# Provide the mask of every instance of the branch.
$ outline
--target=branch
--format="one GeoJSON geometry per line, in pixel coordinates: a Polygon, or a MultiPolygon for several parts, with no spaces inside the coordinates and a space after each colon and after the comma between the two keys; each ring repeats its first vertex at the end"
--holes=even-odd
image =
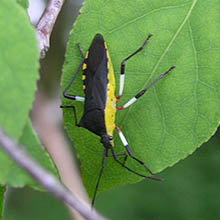
{"type": "Polygon", "coordinates": [[[50,44],[50,36],[53,29],[54,24],[65,0],[49,0],[48,6],[46,8],[42,16],[36,26],[37,33],[38,43],[40,50],[41,58],[44,58],[46,53],[49,48],[50,44]]]}
{"type": "MultiPolygon", "coordinates": [[[[71,146],[69,146],[69,141],[67,141],[67,137],[64,135],[62,121],[62,110],[56,106],[60,106],[61,102],[59,94],[56,94],[56,97],[50,98],[49,99],[42,87],[39,87],[37,92],[35,95],[35,100],[34,107],[31,112],[32,123],[34,128],[37,132],[39,138],[42,142],[53,160],[58,170],[61,181],[69,190],[79,196],[83,201],[88,202],[89,200],[83,184],[81,178],[77,164],[76,158],[72,156],[71,150],[71,146]]],[[[77,211],[69,206],[68,207],[71,212],[72,219],[85,220],[77,211]]]]}
{"type": "Polygon", "coordinates": [[[25,170],[40,184],[55,196],[78,211],[84,217],[89,220],[105,220],[105,218],[101,216],[91,209],[89,205],[82,201],[78,198],[66,188],[50,173],[46,171],[31,158],[27,153],[22,146],[20,146],[6,134],[5,134],[0,127],[0,147],[9,154],[11,158],[15,161],[25,170]]]}

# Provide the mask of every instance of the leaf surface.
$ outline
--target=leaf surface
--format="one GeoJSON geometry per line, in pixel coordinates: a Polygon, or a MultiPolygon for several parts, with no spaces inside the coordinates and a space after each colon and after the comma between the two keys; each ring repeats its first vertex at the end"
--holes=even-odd
{"type": "Polygon", "coordinates": [[[34,29],[30,23],[26,13],[17,3],[12,0],[4,0],[1,2],[0,15],[5,19],[0,19],[0,27],[2,31],[0,33],[0,66],[1,70],[0,81],[0,92],[1,96],[0,103],[0,126],[11,136],[17,139],[21,136],[23,128],[26,122],[34,98],[34,94],[36,90],[36,82],[39,77],[38,75],[39,61],[38,63],[39,55],[37,44],[36,35],[34,29]]]}
{"type": "MultiPolygon", "coordinates": [[[[38,79],[39,55],[35,31],[30,23],[26,12],[13,0],[1,0],[0,16],[5,19],[0,19],[0,29],[4,31],[0,31],[0,67],[1,71],[0,78],[0,92],[1,96],[0,101],[0,125],[11,137],[15,139],[27,148],[28,153],[34,157],[38,162],[53,173],[58,176],[55,166],[52,163],[46,151],[42,148],[38,139],[32,129],[29,119],[29,112],[32,106],[36,89],[36,84],[38,79]]],[[[11,186],[20,187],[27,185],[37,188],[39,188],[38,184],[8,158],[8,156],[0,149],[0,184],[10,184],[11,186]]]]}
{"type": "MultiPolygon", "coordinates": [[[[140,53],[126,63],[126,74],[124,95],[118,104],[122,105],[175,64],[176,68],[165,78],[160,81],[131,107],[125,110],[117,112],[116,124],[121,127],[135,156],[144,161],[150,167],[153,172],[159,172],[183,159],[195,151],[201,144],[205,142],[215,133],[220,121],[220,76],[219,72],[220,48],[220,25],[219,20],[220,2],[216,0],[212,1],[193,0],[187,1],[180,0],[156,1],[145,0],[129,1],[115,1],[87,0],[84,5],[71,34],[67,51],[62,84],[62,89],[66,88],[82,59],[76,43],[80,42],[82,49],[86,52],[95,34],[100,32],[104,37],[109,49],[114,68],[118,91],[119,86],[120,62],[141,46],[149,33],[154,34],[147,47],[140,53]]],[[[72,109],[64,109],[64,120],[69,136],[73,139],[80,158],[83,178],[87,189],[90,195],[93,193],[100,169],[103,155],[103,148],[99,137],[82,128],[75,127],[72,109]]],[[[108,158],[106,166],[99,190],[109,189],[115,186],[138,182],[142,179],[121,168],[112,158],[108,158]]],[[[82,81],[79,76],[68,94],[83,96],[82,81]]],[[[83,104],[69,100],[63,99],[63,105],[76,105],[79,120],[82,115],[83,104]]],[[[125,151],[118,137],[117,132],[114,132],[115,151],[120,152],[125,151]]],[[[126,165],[144,174],[144,169],[135,162],[129,158],[126,165]]]]}

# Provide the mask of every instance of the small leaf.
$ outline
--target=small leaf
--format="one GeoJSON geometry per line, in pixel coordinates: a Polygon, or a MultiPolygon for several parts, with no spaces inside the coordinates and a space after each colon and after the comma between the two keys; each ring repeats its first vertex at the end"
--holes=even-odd
{"type": "MultiPolygon", "coordinates": [[[[215,133],[220,121],[220,76],[219,72],[220,48],[220,27],[219,18],[220,4],[218,0],[210,1],[194,0],[186,1],[182,0],[154,1],[147,0],[125,1],[114,0],[110,1],[92,0],[87,0],[75,25],[68,45],[62,83],[63,90],[68,85],[82,58],[76,45],[79,41],[85,53],[88,49],[91,41],[96,33],[101,33],[106,40],[115,71],[118,90],[121,61],[141,46],[149,33],[154,34],[147,47],[140,53],[126,63],[126,74],[124,95],[118,104],[121,106],[160,75],[169,69],[173,64],[177,67],[168,76],[160,81],[137,102],[128,109],[118,112],[116,123],[122,129],[135,156],[142,160],[150,167],[153,172],[159,172],[185,158],[215,133]]],[[[99,137],[82,128],[75,127],[73,112],[69,109],[64,109],[64,121],[69,135],[74,141],[80,158],[83,178],[86,187],[91,197],[94,191],[101,165],[103,150],[99,137]]],[[[138,182],[141,179],[122,168],[112,158],[108,158],[99,190],[109,189],[115,186],[138,182]]],[[[71,94],[83,96],[81,76],[76,81],[69,92],[71,94]]],[[[63,99],[63,105],[76,105],[79,120],[82,115],[83,104],[63,99]]],[[[114,133],[115,150],[120,153],[125,151],[118,137],[117,132],[114,133]]],[[[131,159],[127,161],[128,166],[142,173],[146,171],[131,159]]]]}
{"type": "Polygon", "coordinates": [[[0,220],[3,219],[4,207],[5,199],[4,195],[6,190],[6,187],[5,186],[1,186],[0,184],[0,220]]]}
{"type": "MultiPolygon", "coordinates": [[[[0,170],[1,168],[0,177],[0,182],[15,187],[22,187],[26,185],[33,187],[37,189],[42,189],[35,180],[34,180],[22,169],[15,163],[4,155],[1,151],[0,153],[0,170]]],[[[28,121],[25,126],[21,138],[19,139],[19,143],[25,147],[30,156],[31,156],[41,165],[46,169],[55,175],[59,178],[56,168],[49,156],[49,155],[42,147],[38,139],[35,135],[33,129],[32,131],[31,123],[32,122],[28,121]]]]}

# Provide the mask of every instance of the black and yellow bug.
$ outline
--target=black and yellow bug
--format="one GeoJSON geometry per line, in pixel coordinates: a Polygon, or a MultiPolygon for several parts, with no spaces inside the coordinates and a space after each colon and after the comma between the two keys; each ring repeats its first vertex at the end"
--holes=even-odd
{"type": "Polygon", "coordinates": [[[132,173],[142,177],[158,181],[163,181],[161,179],[141,174],[133,170],[125,165],[128,156],[140,163],[151,175],[154,175],[144,162],[135,157],[132,152],[124,135],[119,127],[115,125],[115,117],[116,111],[124,109],[131,105],[138,99],[158,81],[170,72],[170,71],[176,67],[173,66],[158,78],[148,87],[141,91],[124,105],[118,108],[116,106],[117,101],[120,99],[123,93],[125,77],[125,67],[126,61],[142,50],[146,45],[152,35],[149,34],[143,45],[137,50],[121,62],[120,85],[118,98],[115,95],[115,80],[113,68],[107,47],[102,35],[98,33],[94,38],[88,51],[85,57],[79,45],[79,48],[83,59],[75,75],[63,93],[65,98],[77,101],[84,102],[84,113],[78,124],[76,110],[75,106],[70,105],[66,106],[60,106],[63,108],[71,108],[74,114],[76,126],[83,127],[101,137],[101,142],[104,147],[104,153],[102,165],[92,201],[92,207],[94,204],[97,191],[105,165],[107,157],[113,157],[115,161],[132,173]],[[83,73],[82,77],[83,81],[83,89],[85,94],[85,98],[83,97],[67,94],[69,89],[75,80],[82,67],[83,73]],[[119,136],[126,150],[126,153],[116,154],[114,150],[113,135],[114,128],[118,131],[119,136]],[[118,156],[124,156],[124,160],[122,163],[118,158],[118,156]],[[108,155],[109,149],[112,155],[108,155]]]}

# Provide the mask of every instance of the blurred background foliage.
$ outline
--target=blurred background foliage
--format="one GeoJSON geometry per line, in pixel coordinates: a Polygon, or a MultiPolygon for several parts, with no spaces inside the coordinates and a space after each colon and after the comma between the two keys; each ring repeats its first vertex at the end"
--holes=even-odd
{"type": "MultiPolygon", "coordinates": [[[[220,128],[211,139],[190,156],[183,161],[181,161],[173,167],[167,169],[157,176],[165,179],[165,182],[160,183],[144,180],[137,184],[118,188],[102,193],[97,197],[96,208],[104,215],[110,219],[115,220],[119,220],[170,219],[190,219],[197,220],[220,219],[220,211],[219,207],[220,201],[220,178],[219,173],[220,161],[219,157],[220,153],[220,128]]],[[[43,90],[46,96],[52,98],[60,96],[60,79],[64,57],[66,43],[69,32],[82,4],[82,0],[67,0],[59,17],[52,35],[51,42],[51,47],[45,59],[41,61],[41,79],[39,82],[39,89],[43,90]]],[[[55,199],[49,194],[32,190],[28,188],[20,189],[13,189],[8,189],[6,206],[5,211],[5,220],[54,220],[58,219],[67,220],[71,219],[68,209],[59,201],[55,199]]],[[[39,10],[35,7],[34,10],[39,10]]]]}

